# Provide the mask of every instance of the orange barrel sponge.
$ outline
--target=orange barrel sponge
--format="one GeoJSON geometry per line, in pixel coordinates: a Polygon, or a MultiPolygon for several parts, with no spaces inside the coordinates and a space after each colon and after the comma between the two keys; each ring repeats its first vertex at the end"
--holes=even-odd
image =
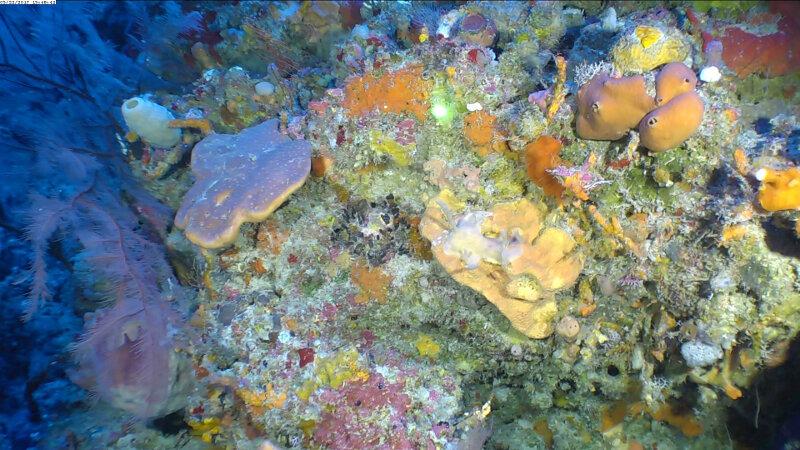
{"type": "Polygon", "coordinates": [[[679,95],[668,102],[647,114],[641,121],[639,125],[640,141],[643,146],[654,152],[658,152],[673,148],[679,145],[696,132],[702,121],[704,108],[703,102],[697,93],[691,91],[679,95]]]}
{"type": "Polygon", "coordinates": [[[783,170],[777,170],[769,168],[762,168],[755,173],[755,177],[762,183],[758,193],[758,198],[759,202],[764,209],[768,211],[776,211],[800,209],[800,169],[793,167],[783,170]]]}
{"type": "Polygon", "coordinates": [[[629,130],[636,126],[645,115],[655,107],[654,99],[646,93],[644,76],[637,76],[618,78],[612,78],[607,73],[597,75],[581,87],[577,96],[578,106],[577,133],[580,138],[594,140],[616,140],[625,136],[629,130]]]}
{"type": "Polygon", "coordinates": [[[674,62],[665,65],[658,73],[655,78],[656,88],[656,104],[660,107],[679,95],[688,92],[693,91],[697,84],[697,78],[694,72],[688,67],[682,63],[678,62],[674,62]]]}

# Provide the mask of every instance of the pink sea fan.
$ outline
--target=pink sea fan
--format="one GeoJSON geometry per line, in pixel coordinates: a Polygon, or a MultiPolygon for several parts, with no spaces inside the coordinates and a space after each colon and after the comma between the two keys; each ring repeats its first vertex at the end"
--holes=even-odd
{"type": "MultiPolygon", "coordinates": [[[[48,150],[41,151],[42,158],[55,162],[68,159],[74,163],[86,162],[61,173],[70,187],[62,198],[50,198],[36,194],[32,196],[27,235],[34,249],[32,268],[33,280],[28,315],[33,314],[41,301],[48,296],[45,260],[49,240],[60,232],[59,236],[73,238],[80,249],[73,258],[77,279],[107,307],[98,310],[87,323],[86,331],[73,350],[80,369],[73,372],[73,380],[97,394],[100,398],[141,418],[156,417],[180,408],[185,398],[182,391],[188,384],[183,368],[185,364],[174,350],[173,334],[179,322],[167,301],[181,294],[164,257],[164,250],[157,239],[152,240],[144,232],[135,203],[122,201],[104,185],[95,183],[99,166],[92,158],[65,155],[70,150],[62,149],[54,155],[48,150]]],[[[160,206],[151,198],[142,198],[138,204],[154,211],[160,206]]],[[[125,189],[144,196],[136,190],[125,189]]]]}

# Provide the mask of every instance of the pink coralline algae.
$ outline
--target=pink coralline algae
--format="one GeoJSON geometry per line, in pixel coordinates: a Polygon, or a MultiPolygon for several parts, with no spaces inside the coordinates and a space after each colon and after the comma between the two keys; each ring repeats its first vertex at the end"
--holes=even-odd
{"type": "Polygon", "coordinates": [[[404,119],[397,124],[395,141],[401,145],[407,145],[412,144],[416,142],[416,122],[412,119],[404,119]]]}
{"type": "Polygon", "coordinates": [[[370,449],[415,449],[407,435],[405,416],[410,406],[410,398],[403,392],[404,382],[390,383],[379,374],[372,374],[367,381],[350,382],[338,389],[330,389],[320,394],[320,402],[325,405],[325,410],[314,432],[313,439],[315,443],[331,450],[370,449]]]}

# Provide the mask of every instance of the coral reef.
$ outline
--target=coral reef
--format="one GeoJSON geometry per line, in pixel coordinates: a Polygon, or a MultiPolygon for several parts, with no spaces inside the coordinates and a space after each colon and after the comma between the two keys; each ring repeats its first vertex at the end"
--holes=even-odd
{"type": "Polygon", "coordinates": [[[674,448],[781,447],[771,439],[790,416],[797,388],[774,375],[792,367],[800,321],[798,280],[800,80],[795,72],[793,9],[788,3],[730,4],[722,2],[273,2],[60,3],[0,11],[0,65],[5,102],[0,130],[10,147],[0,157],[14,176],[0,187],[0,290],[12,316],[25,309],[19,281],[28,255],[32,265],[31,315],[22,326],[7,318],[2,376],[12,379],[3,402],[1,438],[15,448],[546,448],[674,448]],[[161,138],[124,118],[124,100],[150,106],[161,138]],[[66,344],[79,333],[83,316],[85,332],[69,357],[66,344]],[[81,385],[104,401],[88,409],[88,395],[81,385]]]}

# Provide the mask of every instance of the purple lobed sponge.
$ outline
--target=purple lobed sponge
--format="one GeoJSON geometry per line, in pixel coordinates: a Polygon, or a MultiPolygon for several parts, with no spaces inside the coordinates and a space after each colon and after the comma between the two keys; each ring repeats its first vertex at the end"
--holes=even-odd
{"type": "Polygon", "coordinates": [[[197,181],[185,196],[175,218],[175,225],[184,231],[187,239],[204,248],[217,248],[226,246],[234,241],[243,222],[256,222],[264,220],[295,191],[304,184],[310,171],[311,159],[311,146],[306,140],[293,140],[278,131],[278,119],[273,119],[243,130],[237,134],[211,134],[196,145],[193,151],[191,167],[197,181]]]}

